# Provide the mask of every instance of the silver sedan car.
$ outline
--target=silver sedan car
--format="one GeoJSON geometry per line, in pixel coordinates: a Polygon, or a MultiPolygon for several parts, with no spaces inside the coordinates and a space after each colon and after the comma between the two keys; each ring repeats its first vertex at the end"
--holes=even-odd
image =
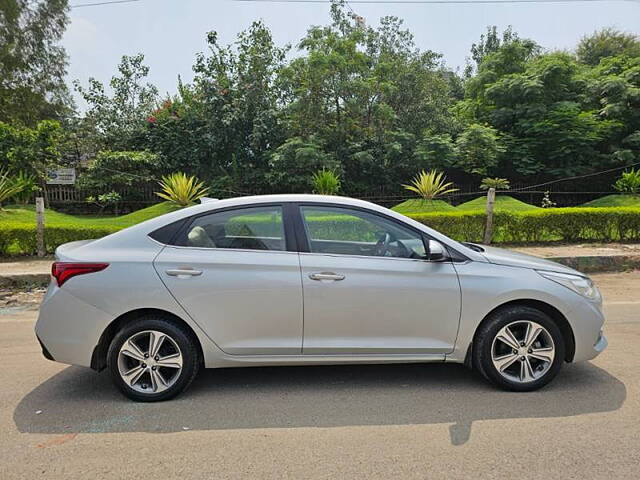
{"type": "Polygon", "coordinates": [[[454,241],[420,223],[385,208],[352,198],[309,195],[274,195],[208,201],[145,222],[100,239],[68,243],[57,248],[51,283],[41,307],[35,330],[45,357],[59,362],[109,370],[116,386],[128,397],[141,401],[167,400],[186,389],[201,368],[366,363],[449,362],[464,363],[501,388],[522,392],[540,388],[554,378],[564,362],[591,360],[605,348],[601,294],[588,277],[560,264],[500,249],[454,241]]]}

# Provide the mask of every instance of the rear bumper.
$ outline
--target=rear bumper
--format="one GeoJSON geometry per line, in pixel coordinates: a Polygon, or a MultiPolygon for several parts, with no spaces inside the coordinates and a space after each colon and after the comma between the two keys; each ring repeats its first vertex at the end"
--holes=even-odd
{"type": "Polygon", "coordinates": [[[113,319],[112,316],[82,301],[56,286],[52,286],[43,301],[35,328],[36,335],[43,349],[43,355],[47,358],[58,362],[90,367],[93,351],[99,340],[102,333],[113,319]]]}
{"type": "Polygon", "coordinates": [[[45,358],[49,360],[55,361],[55,360],[41,340],[36,334],[36,337],[41,347],[42,353],[45,358]]]}

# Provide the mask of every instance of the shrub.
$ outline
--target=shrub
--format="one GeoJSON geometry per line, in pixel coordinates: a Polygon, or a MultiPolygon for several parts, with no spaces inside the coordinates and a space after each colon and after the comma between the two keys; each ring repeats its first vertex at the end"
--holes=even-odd
{"type": "MultiPolygon", "coordinates": [[[[506,243],[523,243],[557,241],[572,242],[582,240],[594,241],[631,240],[640,240],[640,208],[626,207],[628,208],[561,208],[516,212],[494,212],[494,241],[506,243]]],[[[461,212],[445,212],[434,214],[415,214],[410,217],[457,240],[464,241],[481,242],[485,217],[482,212],[465,213],[461,212]]]]}
{"type": "Polygon", "coordinates": [[[335,173],[336,172],[324,168],[314,173],[312,177],[313,191],[318,194],[325,195],[337,195],[340,189],[341,185],[340,175],[335,173]]]}
{"type": "Polygon", "coordinates": [[[622,173],[620,178],[617,180],[613,186],[616,190],[622,193],[626,193],[635,194],[640,193],[640,169],[636,170],[632,168],[630,171],[622,173]]]}
{"type": "Polygon", "coordinates": [[[21,192],[24,186],[9,176],[8,172],[4,170],[0,170],[0,211],[2,208],[2,203],[10,199],[21,192]]]}
{"type": "Polygon", "coordinates": [[[208,188],[194,176],[188,176],[182,172],[178,172],[163,177],[161,182],[162,192],[155,192],[158,196],[180,206],[187,206],[193,203],[208,193],[208,188]]]}
{"type": "Polygon", "coordinates": [[[414,192],[421,196],[425,200],[434,200],[436,197],[457,191],[459,189],[451,188],[454,184],[451,182],[447,182],[443,172],[439,172],[435,169],[426,173],[424,170],[414,177],[409,185],[403,185],[404,188],[414,192]]]}
{"type": "MultiPolygon", "coordinates": [[[[516,212],[494,212],[494,241],[500,243],[524,243],[558,241],[640,241],[640,208],[635,207],[613,208],[561,208],[516,212]]],[[[409,217],[459,241],[482,242],[486,214],[478,211],[465,212],[409,213],[409,217]]],[[[57,246],[71,241],[101,237],[115,232],[124,227],[114,225],[92,226],[78,225],[46,226],[45,231],[46,252],[53,252],[57,246]]],[[[36,254],[36,224],[14,224],[10,226],[5,223],[0,225],[0,255],[36,254]]],[[[340,229],[346,238],[362,238],[362,220],[345,220],[335,216],[326,215],[313,218],[309,227],[319,239],[326,233],[340,229]]],[[[251,229],[272,236],[271,223],[256,218],[251,224],[251,229]]]]}
{"type": "Polygon", "coordinates": [[[151,185],[154,178],[158,178],[162,172],[158,155],[145,151],[100,151],[91,162],[88,169],[80,175],[76,187],[94,196],[111,191],[126,193],[125,200],[143,200],[143,190],[139,187],[151,185]]]}
{"type": "Polygon", "coordinates": [[[20,188],[20,192],[16,194],[13,198],[20,204],[27,204],[31,200],[34,193],[40,191],[40,187],[38,186],[36,177],[27,173],[21,170],[15,178],[14,181],[20,188]]]}
{"type": "MultiPolygon", "coordinates": [[[[121,227],[107,226],[102,227],[90,226],[84,226],[80,224],[69,226],[45,226],[45,244],[47,253],[53,253],[58,246],[71,241],[100,238],[115,232],[121,229],[121,227]]],[[[36,225],[35,224],[18,224],[5,227],[5,226],[0,227],[0,255],[32,255],[37,252],[36,235],[36,225]]]]}
{"type": "Polygon", "coordinates": [[[494,178],[489,177],[485,177],[481,182],[480,189],[487,190],[493,188],[496,190],[508,190],[510,187],[510,183],[508,179],[496,177],[494,178]]]}

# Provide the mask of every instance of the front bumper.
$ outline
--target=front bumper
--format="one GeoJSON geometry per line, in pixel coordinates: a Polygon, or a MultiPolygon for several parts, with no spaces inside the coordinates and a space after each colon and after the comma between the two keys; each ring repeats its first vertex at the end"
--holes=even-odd
{"type": "Polygon", "coordinates": [[[568,320],[574,333],[575,345],[575,354],[573,360],[575,362],[590,360],[599,355],[607,346],[608,342],[603,333],[603,327],[605,319],[602,310],[602,305],[598,303],[583,301],[575,304],[573,309],[568,316],[568,320]]]}

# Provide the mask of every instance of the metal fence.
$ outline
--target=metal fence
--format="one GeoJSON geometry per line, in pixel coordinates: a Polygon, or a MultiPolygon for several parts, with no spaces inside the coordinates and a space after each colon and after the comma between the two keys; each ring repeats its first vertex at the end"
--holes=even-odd
{"type": "MultiPolygon", "coordinates": [[[[509,195],[519,200],[539,207],[546,192],[549,192],[549,197],[558,207],[571,206],[579,206],[591,200],[607,195],[616,193],[613,189],[598,191],[574,191],[570,189],[564,190],[557,184],[548,189],[520,190],[527,185],[512,184],[511,189],[503,192],[498,192],[498,195],[509,195]]],[[[72,185],[47,185],[44,194],[47,205],[55,206],[64,210],[72,210],[80,212],[84,209],[88,211],[93,210],[86,200],[93,192],[77,188],[72,185]]],[[[147,206],[159,202],[159,198],[155,193],[157,186],[151,185],[140,185],[138,188],[118,191],[122,199],[118,206],[121,211],[126,211],[147,206]]],[[[390,191],[382,187],[379,191],[357,193],[352,196],[385,206],[390,207],[416,196],[410,192],[401,190],[390,191]]],[[[459,190],[441,198],[455,206],[485,195],[485,191],[479,190],[477,185],[458,185],[459,190]]],[[[245,194],[251,194],[259,192],[214,192],[214,197],[223,198],[245,194]]]]}

